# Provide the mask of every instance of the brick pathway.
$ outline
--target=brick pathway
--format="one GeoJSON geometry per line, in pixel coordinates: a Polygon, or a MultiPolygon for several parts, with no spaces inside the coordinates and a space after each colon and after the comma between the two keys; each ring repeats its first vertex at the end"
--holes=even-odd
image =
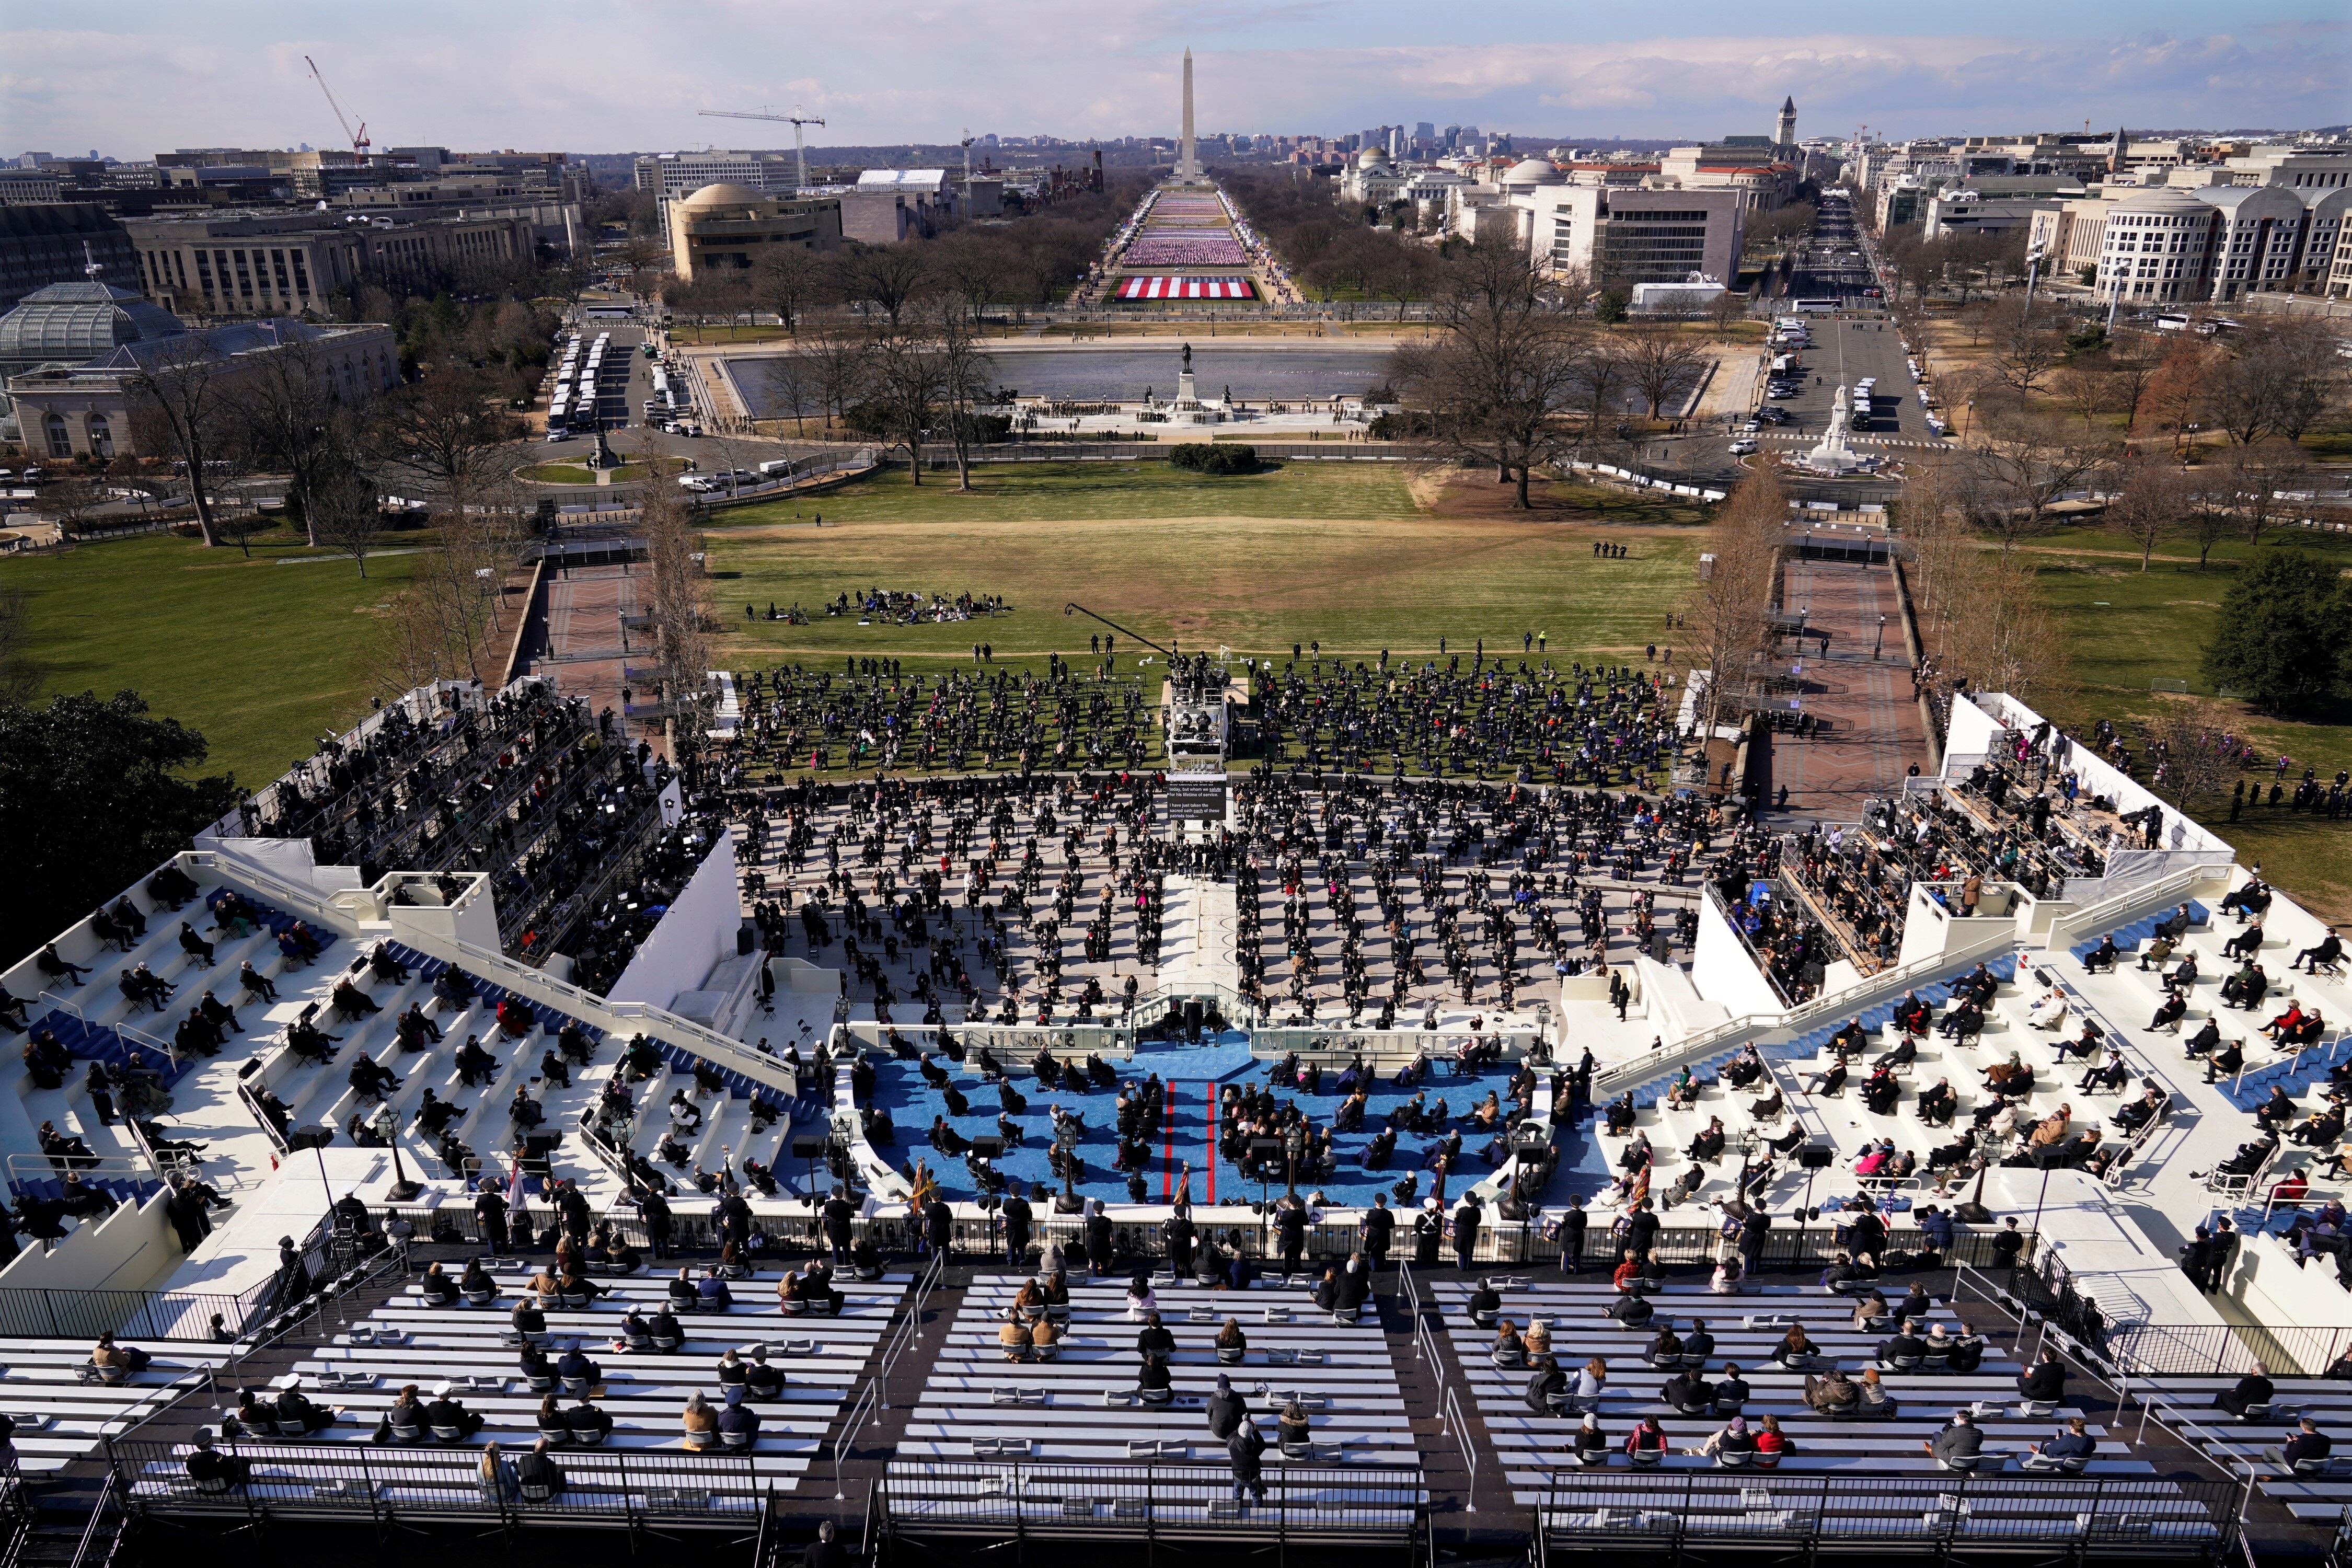
{"type": "Polygon", "coordinates": [[[1792,561],[1786,570],[1785,606],[1790,612],[1808,611],[1810,626],[1831,633],[1826,658],[1817,651],[1805,661],[1804,708],[1827,723],[1826,731],[1805,740],[1787,733],[1774,735],[1769,759],[1768,789],[1789,789],[1788,812],[1808,818],[1857,821],[1865,800],[1898,790],[1909,764],[1928,771],[1931,763],[1917,704],[1913,697],[1900,623],[1899,597],[1891,567],[1792,561]],[[1880,615],[1886,616],[1885,640],[1873,658],[1880,615]]]}

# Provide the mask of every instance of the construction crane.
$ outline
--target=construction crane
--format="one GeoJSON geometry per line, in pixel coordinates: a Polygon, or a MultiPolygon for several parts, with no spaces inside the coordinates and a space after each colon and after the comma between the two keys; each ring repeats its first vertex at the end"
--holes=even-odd
{"type": "Polygon", "coordinates": [[[367,158],[371,143],[364,121],[361,121],[356,132],[310,57],[304,55],[305,62],[325,95],[356,155],[363,161],[367,158]]]}
{"type": "Polygon", "coordinates": [[[790,123],[794,127],[797,187],[805,188],[808,184],[803,128],[809,124],[824,125],[827,122],[821,117],[803,116],[796,107],[793,113],[783,115],[763,112],[698,110],[702,117],[730,118],[790,123]]]}

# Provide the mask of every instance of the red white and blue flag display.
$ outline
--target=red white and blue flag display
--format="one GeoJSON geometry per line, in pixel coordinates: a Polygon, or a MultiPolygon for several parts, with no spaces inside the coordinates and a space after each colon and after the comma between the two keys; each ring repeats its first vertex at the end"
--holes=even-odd
{"type": "Polygon", "coordinates": [[[1141,275],[1124,278],[1114,296],[1119,300],[1245,300],[1256,298],[1254,283],[1244,278],[1202,278],[1171,275],[1141,275]]]}

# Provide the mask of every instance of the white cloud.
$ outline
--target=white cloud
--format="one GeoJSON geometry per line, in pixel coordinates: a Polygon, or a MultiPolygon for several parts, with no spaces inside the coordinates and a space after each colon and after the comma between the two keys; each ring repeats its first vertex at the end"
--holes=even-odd
{"type": "MultiPolygon", "coordinates": [[[[1446,44],[1322,3],[1181,7],[1167,0],[1124,7],[1048,0],[980,8],[923,5],[778,8],[766,0],[716,0],[688,8],[649,0],[587,0],[583,6],[460,7],[454,0],[418,0],[392,29],[376,11],[291,10],[269,37],[233,42],[237,26],[190,25],[186,9],[136,0],[105,28],[0,31],[0,150],[101,148],[120,157],[184,145],[332,145],[339,132],[301,58],[314,53],[349,110],[365,117],[379,146],[416,142],[598,151],[790,143],[784,128],[697,118],[696,110],[806,107],[830,122],[816,139],[839,143],[951,140],[961,128],[1081,136],[1173,132],[1179,48],[1195,37],[1204,128],[1332,132],[1397,119],[1469,120],[1489,128],[1568,135],[1701,136],[1766,129],[1783,94],[1794,93],[1807,132],[1866,124],[1894,135],[2095,125],[2303,125],[2343,120],[2352,28],[2341,23],[2251,24],[2233,33],[2078,39],[1847,35],[1446,44]]],[[[272,32],[268,14],[247,16],[247,35],[272,32]]]]}

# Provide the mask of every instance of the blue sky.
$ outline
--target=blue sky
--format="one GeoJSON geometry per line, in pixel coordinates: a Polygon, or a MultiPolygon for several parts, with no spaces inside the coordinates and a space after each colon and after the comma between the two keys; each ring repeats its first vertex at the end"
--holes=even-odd
{"type": "Polygon", "coordinates": [[[2180,0],[1988,0],[1968,6],[1816,7],[1759,25],[1763,6],[1709,0],[1657,7],[1444,7],[1390,1],[994,0],[993,4],[775,5],[772,0],[410,1],[397,7],[142,0],[71,10],[0,0],[0,154],[33,149],[141,158],[176,146],[334,144],[340,132],[301,60],[310,53],[380,146],[415,143],[597,152],[790,143],[759,127],[696,118],[697,109],[806,106],[830,121],[812,141],[851,143],[952,140],[961,129],[1083,137],[1173,132],[1179,50],[1195,49],[1202,129],[1329,133],[1391,121],[1463,121],[1525,134],[1678,138],[1767,132],[1783,94],[1796,96],[1804,134],[1870,129],[1894,136],[2112,127],[2297,127],[2352,121],[2352,22],[2340,0],[2268,0],[2229,7],[2180,0]]]}

